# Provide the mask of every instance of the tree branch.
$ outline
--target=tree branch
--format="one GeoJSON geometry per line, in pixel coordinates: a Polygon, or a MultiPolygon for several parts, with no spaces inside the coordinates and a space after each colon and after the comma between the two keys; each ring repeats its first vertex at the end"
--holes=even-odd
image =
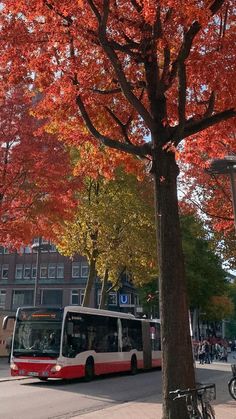
{"type": "Polygon", "coordinates": [[[183,43],[180,49],[177,59],[173,62],[172,67],[169,78],[169,85],[170,85],[176,76],[178,70],[178,66],[179,62],[183,62],[188,58],[192,45],[194,39],[197,34],[200,30],[201,26],[196,20],[191,26],[187,32],[185,33],[183,43]]]}
{"type": "MultiPolygon", "coordinates": [[[[115,72],[123,93],[129,103],[133,106],[143,119],[146,124],[151,131],[153,131],[155,127],[154,121],[147,109],[143,105],[138,99],[133,92],[127,80],[121,64],[116,53],[115,52],[107,38],[106,33],[106,28],[109,11],[109,0],[104,0],[103,4],[105,5],[103,7],[104,13],[100,22],[99,20],[99,26],[98,35],[100,43],[105,53],[109,59],[112,65],[115,72]]],[[[89,0],[89,4],[91,1],[89,0]]]]}
{"type": "Polygon", "coordinates": [[[135,0],[131,0],[131,3],[135,9],[136,9],[138,13],[141,13],[142,11],[142,6],[140,6],[140,4],[135,0]]]}
{"type": "Polygon", "coordinates": [[[130,144],[132,144],[128,137],[127,130],[128,125],[127,124],[123,124],[122,122],[112,110],[107,106],[105,106],[105,108],[110,115],[115,121],[119,126],[126,142],[130,144]]]}
{"type": "Polygon", "coordinates": [[[70,26],[73,22],[72,18],[69,16],[68,15],[66,16],[58,10],[56,10],[56,9],[52,4],[47,1],[44,2],[47,7],[52,11],[54,12],[65,21],[67,22],[68,26],[70,26]]]}
{"type": "Polygon", "coordinates": [[[151,143],[146,143],[142,145],[138,146],[131,144],[123,143],[118,140],[112,139],[108,137],[101,134],[94,126],[86,110],[80,95],[77,95],[76,102],[80,110],[82,116],[85,122],[87,128],[92,135],[99,141],[106,146],[118,150],[142,157],[144,157],[147,155],[151,155],[151,143]]]}
{"type": "Polygon", "coordinates": [[[212,218],[223,219],[221,220],[229,221],[233,221],[234,219],[235,218],[229,217],[227,217],[222,215],[210,213],[210,212],[203,209],[202,205],[201,205],[193,199],[188,196],[185,198],[187,199],[185,200],[190,202],[198,208],[203,213],[212,218]]]}
{"type": "MultiPolygon", "coordinates": [[[[187,123],[184,130],[182,139],[208,128],[222,121],[236,116],[236,110],[233,108],[226,110],[218,113],[206,118],[201,119],[201,120],[193,122],[193,121],[187,123]]],[[[177,139],[174,135],[173,139],[177,139]]]]}
{"type": "Polygon", "coordinates": [[[93,89],[89,89],[94,93],[100,94],[102,95],[106,95],[120,93],[122,92],[121,88],[116,88],[108,90],[103,90],[96,88],[91,88],[93,89]]]}
{"type": "MultiPolygon", "coordinates": [[[[122,89],[117,87],[117,88],[105,90],[100,89],[96,88],[89,89],[92,91],[92,92],[104,95],[111,94],[121,93],[122,91],[122,89]]],[[[132,90],[137,89],[143,89],[147,86],[146,85],[144,81],[137,81],[136,85],[130,85],[130,89],[132,90]]]]}
{"type": "MultiPolygon", "coordinates": [[[[191,26],[184,36],[184,40],[181,48],[178,55],[177,59],[173,62],[172,67],[172,69],[169,76],[169,81],[168,85],[170,86],[175,77],[176,77],[178,69],[178,62],[181,60],[185,60],[188,58],[192,45],[194,39],[197,34],[201,29],[201,24],[197,21],[195,21],[191,26]]],[[[215,0],[210,7],[210,10],[213,16],[217,11],[218,11],[224,2],[226,0],[215,0]]]]}
{"type": "Polygon", "coordinates": [[[183,137],[182,136],[182,131],[183,133],[186,117],[186,91],[187,87],[186,76],[186,67],[184,61],[181,60],[181,62],[179,62],[178,75],[178,108],[179,128],[179,138],[183,137]]]}
{"type": "Polygon", "coordinates": [[[225,0],[215,0],[210,7],[210,9],[212,13],[213,16],[220,8],[223,4],[224,4],[225,0]]]}
{"type": "Polygon", "coordinates": [[[210,117],[212,114],[214,110],[215,100],[215,93],[213,90],[212,92],[209,99],[208,104],[208,106],[204,115],[204,117],[210,117]]]}
{"type": "Polygon", "coordinates": [[[90,7],[95,15],[99,23],[101,20],[101,16],[97,8],[92,0],[87,0],[87,3],[88,1],[90,7]]]}

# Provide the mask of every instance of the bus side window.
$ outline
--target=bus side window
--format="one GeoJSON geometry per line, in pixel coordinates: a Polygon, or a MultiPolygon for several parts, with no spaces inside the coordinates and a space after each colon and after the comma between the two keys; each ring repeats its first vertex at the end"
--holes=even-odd
{"type": "Polygon", "coordinates": [[[117,320],[116,318],[108,317],[108,352],[118,352],[118,329],[117,320]]]}
{"type": "Polygon", "coordinates": [[[121,320],[122,324],[122,350],[123,352],[127,352],[131,350],[132,349],[132,345],[131,340],[129,334],[128,321],[124,319],[121,320]]]}
{"type": "Polygon", "coordinates": [[[76,356],[78,351],[77,350],[74,339],[74,323],[71,319],[70,321],[69,312],[66,318],[64,332],[63,336],[63,340],[62,355],[66,357],[73,358],[76,356]]]}
{"type": "Polygon", "coordinates": [[[97,352],[108,352],[108,318],[103,316],[97,316],[93,321],[94,328],[95,332],[95,337],[94,350],[97,352]]]}
{"type": "Polygon", "coordinates": [[[160,330],[160,325],[161,324],[152,322],[150,325],[150,334],[152,350],[161,350],[160,330]]]}

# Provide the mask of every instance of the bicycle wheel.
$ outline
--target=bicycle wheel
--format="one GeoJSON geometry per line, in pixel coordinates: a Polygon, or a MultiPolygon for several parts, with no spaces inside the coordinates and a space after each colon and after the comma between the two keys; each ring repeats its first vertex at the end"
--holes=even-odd
{"type": "Polygon", "coordinates": [[[235,401],[236,399],[236,377],[234,377],[229,381],[228,386],[229,392],[231,396],[235,401]]]}

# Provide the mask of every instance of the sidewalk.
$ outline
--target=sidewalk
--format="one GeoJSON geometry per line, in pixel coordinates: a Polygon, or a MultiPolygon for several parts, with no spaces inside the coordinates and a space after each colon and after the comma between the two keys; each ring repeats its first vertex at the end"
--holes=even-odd
{"type": "Polygon", "coordinates": [[[20,380],[28,378],[29,377],[11,377],[10,372],[10,368],[8,363],[8,359],[5,357],[0,357],[0,382],[8,381],[13,380],[20,380]]]}
{"type": "MultiPolygon", "coordinates": [[[[162,405],[160,402],[160,397],[153,395],[144,399],[136,401],[133,401],[121,404],[112,404],[111,406],[104,408],[99,411],[89,412],[78,416],[74,416],[73,419],[144,419],[162,419],[162,405]]],[[[213,403],[217,419],[236,419],[236,401],[232,400],[228,393],[228,390],[226,385],[227,381],[225,378],[223,381],[217,381],[217,400],[213,403]]],[[[0,358],[0,382],[15,380],[21,380],[28,379],[28,377],[11,377],[10,374],[9,365],[6,358],[0,358]]],[[[208,370],[221,370],[230,372],[230,362],[227,364],[219,363],[215,363],[208,365],[201,366],[197,365],[197,376],[200,372],[200,370],[204,370],[206,375],[208,370]]]]}
{"type": "MultiPolygon", "coordinates": [[[[110,407],[94,412],[89,412],[89,413],[73,417],[73,419],[106,419],[110,418],[115,419],[162,419],[162,407],[161,403],[155,403],[152,398],[151,398],[138,402],[132,402],[126,403],[122,405],[110,407]]],[[[236,404],[233,400],[221,405],[214,405],[216,419],[236,419],[236,404]]]]}
{"type": "MultiPolygon", "coordinates": [[[[155,402],[155,397],[150,397],[140,401],[135,401],[109,407],[99,410],[101,411],[92,412],[74,417],[73,419],[120,419],[162,419],[162,407],[161,403],[155,402]]],[[[229,419],[225,415],[225,419],[229,419]]],[[[236,418],[236,415],[233,419],[234,419],[236,418]]]]}

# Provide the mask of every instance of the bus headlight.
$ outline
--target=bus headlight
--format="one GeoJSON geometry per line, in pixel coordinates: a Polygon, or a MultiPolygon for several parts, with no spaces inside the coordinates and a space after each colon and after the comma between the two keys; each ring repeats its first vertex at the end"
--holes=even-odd
{"type": "Polygon", "coordinates": [[[56,365],[51,368],[51,372],[59,372],[62,368],[62,366],[58,364],[59,365],[56,365]]]}
{"type": "Polygon", "coordinates": [[[14,370],[15,371],[19,370],[18,369],[18,367],[15,363],[11,363],[10,365],[10,369],[14,370]]]}

